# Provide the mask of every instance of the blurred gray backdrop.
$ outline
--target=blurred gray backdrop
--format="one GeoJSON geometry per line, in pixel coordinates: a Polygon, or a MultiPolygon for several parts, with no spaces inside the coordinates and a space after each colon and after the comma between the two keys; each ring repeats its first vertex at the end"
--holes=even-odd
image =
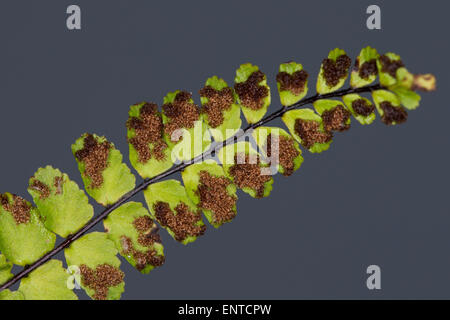
{"type": "MultiPolygon", "coordinates": [[[[122,268],[126,274],[125,299],[277,298],[450,298],[450,213],[448,208],[449,154],[449,49],[447,17],[449,6],[445,1],[101,1],[9,1],[0,2],[0,135],[1,139],[0,192],[11,192],[30,198],[26,191],[28,180],[38,167],[50,164],[66,172],[81,185],[81,179],[69,147],[84,131],[105,135],[128,157],[125,124],[129,105],[146,99],[161,104],[165,94],[176,89],[191,90],[199,103],[198,91],[209,76],[218,75],[233,83],[234,73],[241,63],[250,62],[259,65],[266,74],[273,89],[279,63],[291,60],[299,61],[311,75],[309,92],[314,93],[316,75],[322,60],[331,48],[342,47],[354,58],[362,47],[370,45],[382,52],[391,51],[399,53],[410,70],[419,73],[433,72],[438,78],[438,91],[424,95],[420,108],[411,112],[406,124],[388,128],[379,121],[364,127],[353,121],[350,132],[337,134],[329,150],[319,155],[305,152],[303,167],[290,178],[276,176],[273,192],[269,198],[258,200],[239,192],[237,219],[219,229],[208,228],[206,235],[186,247],[172,240],[165,231],[161,232],[166,255],[166,264],[147,275],[141,275],[124,261],[122,268]],[[66,27],[66,7],[71,4],[80,5],[82,12],[82,31],[69,31],[66,27]],[[369,31],[366,27],[366,7],[377,3],[382,9],[382,30],[369,31]],[[366,286],[366,267],[372,264],[381,266],[382,289],[370,291],[366,286]]],[[[273,100],[272,111],[280,107],[276,90],[272,90],[273,100]]],[[[271,125],[283,125],[278,119],[271,125]]],[[[80,297],[87,298],[80,289],[80,297]]]]}

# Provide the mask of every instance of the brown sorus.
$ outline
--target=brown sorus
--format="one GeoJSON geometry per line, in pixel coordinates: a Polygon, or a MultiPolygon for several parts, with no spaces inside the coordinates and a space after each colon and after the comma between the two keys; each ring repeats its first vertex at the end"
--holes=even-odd
{"type": "Polygon", "coordinates": [[[234,183],[241,189],[247,187],[255,191],[256,193],[256,198],[260,198],[264,196],[265,183],[271,180],[272,177],[269,175],[263,175],[261,172],[260,160],[258,156],[256,159],[256,164],[255,161],[250,161],[250,157],[244,153],[237,153],[234,158],[235,164],[230,167],[229,171],[233,178],[234,183]]]}
{"type": "Polygon", "coordinates": [[[325,143],[331,140],[333,136],[332,132],[325,131],[327,132],[320,132],[320,125],[318,121],[308,120],[296,119],[295,123],[294,128],[295,133],[301,138],[303,146],[308,149],[312,147],[316,143],[325,143]]]}
{"type": "Polygon", "coordinates": [[[163,141],[163,123],[156,104],[152,103],[144,103],[141,108],[139,117],[130,117],[127,123],[127,129],[134,129],[135,136],[127,141],[134,147],[138,154],[138,162],[145,163],[153,157],[159,161],[163,161],[165,158],[164,150],[167,148],[167,144],[163,141]],[[152,149],[150,148],[150,144],[152,144],[152,149]]]}
{"type": "Polygon", "coordinates": [[[385,101],[380,104],[380,108],[384,111],[382,118],[383,123],[388,124],[388,125],[394,123],[392,122],[398,123],[402,123],[406,121],[408,115],[406,111],[402,106],[394,107],[390,102],[386,101],[385,101]]]}
{"type": "Polygon", "coordinates": [[[108,264],[102,264],[97,266],[95,270],[83,264],[80,267],[81,278],[83,286],[87,287],[95,291],[93,298],[96,300],[106,300],[108,295],[108,288],[116,286],[123,282],[124,274],[119,269],[108,264]]]}
{"type": "Polygon", "coordinates": [[[110,150],[112,146],[109,142],[105,141],[101,143],[98,142],[92,134],[87,134],[84,139],[84,144],[83,148],[76,152],[75,155],[77,159],[85,164],[85,175],[90,178],[91,182],[90,188],[97,188],[101,186],[103,182],[103,177],[102,173],[107,167],[107,163],[110,150]]]}
{"type": "Polygon", "coordinates": [[[210,86],[206,86],[199,91],[200,96],[208,98],[208,102],[202,106],[201,112],[206,114],[208,117],[209,127],[216,128],[222,124],[224,120],[223,112],[230,109],[234,101],[233,93],[231,88],[227,87],[220,90],[216,90],[210,86]]]}
{"type": "Polygon", "coordinates": [[[159,256],[152,246],[156,243],[161,243],[161,239],[159,235],[157,227],[149,216],[142,216],[137,218],[133,221],[133,225],[138,233],[138,243],[143,246],[149,248],[148,250],[142,251],[135,248],[131,239],[123,235],[120,240],[124,255],[132,255],[136,263],[136,268],[141,272],[147,265],[151,265],[155,267],[160,266],[164,263],[165,259],[164,256],[159,256]]]}
{"type": "Polygon", "coordinates": [[[275,160],[274,165],[280,165],[284,168],[283,175],[287,176],[291,175],[294,171],[294,159],[299,155],[299,151],[295,148],[295,144],[294,140],[284,136],[280,135],[275,135],[269,134],[266,141],[265,148],[267,156],[271,161],[275,160]],[[274,139],[275,145],[272,145],[272,141],[274,139]]]}
{"type": "Polygon", "coordinates": [[[340,56],[334,61],[328,58],[324,59],[322,63],[323,69],[323,75],[328,86],[333,87],[337,85],[341,79],[346,77],[348,70],[351,65],[351,59],[345,54],[340,56]]]}
{"type": "Polygon", "coordinates": [[[133,222],[134,227],[138,232],[142,232],[149,231],[152,227],[154,223],[153,223],[152,219],[148,216],[143,216],[136,218],[133,222]]]}
{"type": "Polygon", "coordinates": [[[288,91],[295,95],[299,95],[300,93],[304,92],[306,82],[308,78],[308,73],[302,69],[291,74],[284,72],[279,72],[276,77],[277,82],[280,84],[280,91],[288,91]]]}
{"type": "Polygon", "coordinates": [[[181,202],[175,207],[176,214],[171,210],[168,203],[159,201],[154,206],[155,215],[160,224],[164,227],[168,227],[174,234],[175,239],[178,241],[182,241],[191,236],[195,237],[205,234],[206,226],[202,225],[200,226],[195,224],[201,221],[201,214],[199,210],[197,212],[193,212],[185,203],[181,202]]]}
{"type": "Polygon", "coordinates": [[[54,186],[56,190],[55,191],[56,194],[62,194],[63,190],[63,185],[64,181],[63,177],[56,176],[54,179],[54,186]]]}
{"type": "MultiPolygon", "coordinates": [[[[165,261],[165,256],[159,256],[156,251],[152,247],[148,250],[144,251],[140,251],[135,248],[132,241],[129,237],[123,236],[119,239],[123,250],[122,253],[126,255],[132,255],[136,263],[136,268],[141,272],[146,266],[151,265],[155,267],[161,266],[165,261]]],[[[146,245],[140,244],[146,247],[151,247],[154,242],[146,242],[146,245]]]]}
{"type": "Polygon", "coordinates": [[[12,195],[12,204],[6,195],[0,194],[1,204],[4,210],[10,212],[17,225],[21,224],[25,224],[29,222],[31,217],[31,207],[29,203],[24,199],[16,195],[12,195]]]}
{"type": "Polygon", "coordinates": [[[375,108],[372,104],[370,104],[364,99],[357,99],[352,102],[352,108],[355,113],[362,116],[366,117],[373,113],[375,108]]]}
{"type": "Polygon", "coordinates": [[[0,194],[0,203],[5,210],[8,210],[6,209],[9,204],[9,201],[7,196],[3,194],[0,194]]]}
{"type": "Polygon", "coordinates": [[[168,123],[164,127],[164,132],[169,136],[171,141],[175,142],[181,140],[181,135],[172,135],[176,130],[181,129],[188,129],[193,128],[195,123],[199,118],[200,114],[199,109],[195,104],[191,102],[191,94],[185,91],[181,91],[176,94],[173,103],[164,104],[162,107],[164,114],[169,118],[168,123]]]}
{"type": "Polygon", "coordinates": [[[404,66],[403,62],[400,60],[392,60],[387,56],[386,55],[382,55],[379,59],[382,67],[380,71],[387,73],[393,77],[396,78],[396,72],[399,68],[404,66]]]}
{"type": "Polygon", "coordinates": [[[259,70],[252,73],[245,82],[237,83],[235,84],[234,88],[236,92],[239,97],[241,104],[253,110],[258,110],[263,107],[263,99],[268,96],[269,92],[268,87],[264,86],[258,84],[265,79],[265,75],[259,70]]]}
{"type": "Polygon", "coordinates": [[[165,261],[165,257],[163,256],[158,255],[156,251],[154,250],[149,250],[144,252],[136,251],[134,255],[134,256],[136,263],[136,267],[139,271],[143,270],[146,266],[151,265],[155,267],[158,267],[163,265],[165,261]]]}
{"type": "Polygon", "coordinates": [[[33,181],[31,185],[30,184],[30,189],[32,189],[36,191],[40,194],[40,199],[44,199],[48,197],[50,194],[50,190],[48,186],[39,180],[33,178],[33,181]]]}
{"type": "Polygon", "coordinates": [[[212,211],[214,222],[220,224],[230,221],[236,216],[236,212],[234,210],[236,204],[237,198],[236,196],[228,195],[227,186],[232,183],[229,179],[223,176],[217,177],[210,174],[206,171],[200,171],[199,178],[200,176],[200,181],[197,192],[200,198],[199,208],[200,208],[212,211]]]}
{"type": "Polygon", "coordinates": [[[140,233],[138,237],[138,243],[144,246],[146,246],[148,247],[155,243],[161,243],[161,238],[159,234],[158,233],[150,232],[148,233],[140,233]]]}
{"type": "Polygon", "coordinates": [[[325,131],[340,131],[340,132],[348,130],[351,126],[347,122],[350,118],[351,113],[342,106],[343,105],[339,105],[330,110],[325,111],[322,113],[322,117],[325,131]]]}
{"type": "Polygon", "coordinates": [[[156,242],[160,243],[161,239],[158,232],[159,230],[157,226],[149,216],[142,216],[135,219],[133,223],[134,228],[138,231],[139,236],[138,237],[138,241],[141,245],[149,247],[156,242]]]}
{"type": "Polygon", "coordinates": [[[372,75],[377,75],[378,73],[377,65],[376,63],[376,59],[372,59],[363,63],[362,65],[359,65],[359,58],[357,58],[355,62],[355,70],[358,71],[359,77],[365,80],[366,80],[372,75]]]}

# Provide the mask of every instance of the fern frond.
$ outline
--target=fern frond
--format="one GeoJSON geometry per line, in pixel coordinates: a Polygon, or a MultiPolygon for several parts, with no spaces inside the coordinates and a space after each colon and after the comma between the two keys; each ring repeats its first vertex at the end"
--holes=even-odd
{"type": "Polygon", "coordinates": [[[280,64],[276,80],[282,108],[268,115],[271,96],[266,76],[258,67],[249,63],[241,65],[236,72],[234,89],[218,76],[209,77],[200,92],[202,108],[198,108],[189,92],[177,90],[166,95],[160,112],[156,104],[144,102],[131,106],[127,123],[130,163],[144,180],[136,186],[136,179],[122,159],[122,155],[106,137],[85,133],[71,146],[87,193],[106,208],[96,217],[86,195],[67,175],[52,167],[40,168],[30,180],[28,190],[38,208],[20,197],[7,193],[0,196],[0,299],[77,299],[67,281],[68,274],[61,262],[51,258],[64,249],[68,271],[78,270],[80,286],[94,299],[119,299],[125,287],[117,253],[144,274],[164,263],[165,257],[156,222],[180,243],[187,244],[196,240],[206,229],[201,212],[215,228],[233,220],[237,213],[237,188],[254,198],[269,197],[274,183],[273,175],[279,172],[288,177],[300,168],[303,161],[302,148],[316,154],[329,149],[334,133],[349,130],[352,116],[361,124],[368,125],[376,119],[375,108],[386,125],[395,125],[407,121],[408,111],[419,107],[420,97],[415,90],[431,91],[436,88],[436,80],[432,74],[416,75],[408,71],[399,56],[393,53],[379,54],[375,49],[368,47],[362,49],[351,72],[350,88],[341,89],[349,75],[351,60],[343,49],[336,48],[322,61],[316,85],[317,94],[304,98],[308,91],[308,74],[300,63],[290,62],[280,64]],[[149,212],[140,203],[127,201],[143,190],[149,212]],[[281,128],[263,126],[280,116],[290,133],[281,128]],[[103,219],[106,232],[85,233],[103,219]],[[10,274],[13,264],[28,266],[15,275],[10,274]],[[174,179],[162,180],[180,171],[184,184],[174,179]],[[249,125],[241,131],[240,109],[249,125]],[[17,292],[7,289],[22,278],[22,282],[17,292]],[[67,238],[55,247],[55,233],[67,238]],[[371,93],[375,104],[362,95],[371,93]],[[379,74],[381,84],[372,84],[379,74]]]}

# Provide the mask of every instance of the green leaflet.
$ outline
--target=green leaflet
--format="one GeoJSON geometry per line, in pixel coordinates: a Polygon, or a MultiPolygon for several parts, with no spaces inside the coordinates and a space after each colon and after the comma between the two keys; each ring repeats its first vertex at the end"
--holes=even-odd
{"type": "Polygon", "coordinates": [[[176,240],[186,245],[187,244],[195,241],[197,237],[204,234],[206,227],[202,220],[201,212],[189,198],[184,187],[176,180],[171,179],[151,185],[143,192],[152,217],[157,220],[162,227],[166,229],[171,236],[176,240]]]}
{"type": "Polygon", "coordinates": [[[158,228],[151,218],[147,210],[143,207],[141,203],[133,202],[128,202],[112,212],[104,222],[104,226],[109,238],[114,242],[121,255],[132,265],[142,273],[147,274],[156,267],[161,266],[164,262],[164,258],[163,247],[158,232],[158,228]]]}
{"type": "Polygon", "coordinates": [[[356,88],[362,87],[371,84],[377,77],[378,72],[376,62],[379,56],[377,50],[368,46],[363,48],[357,58],[355,67],[351,73],[350,83],[351,87],[356,88]]]}
{"type": "Polygon", "coordinates": [[[216,142],[217,141],[223,141],[234,135],[240,128],[242,122],[240,116],[240,106],[234,102],[234,98],[233,91],[222,78],[218,78],[216,75],[206,80],[205,87],[200,92],[203,118],[216,142]],[[214,101],[210,101],[212,96],[214,101]],[[209,113],[213,117],[210,119],[209,113]]]}
{"type": "Polygon", "coordinates": [[[275,127],[258,127],[253,131],[252,135],[256,142],[261,152],[268,161],[272,161],[276,165],[277,171],[286,176],[290,175],[297,170],[298,170],[303,162],[302,152],[294,138],[281,128],[275,127]],[[270,146],[270,154],[268,154],[267,150],[268,143],[270,146]],[[270,134],[270,141],[268,139],[270,134]]]}
{"type": "Polygon", "coordinates": [[[325,111],[329,111],[334,109],[335,107],[339,106],[343,106],[343,105],[340,101],[336,100],[326,99],[322,99],[315,101],[313,104],[315,111],[320,115],[322,115],[325,111]]]}
{"type": "Polygon", "coordinates": [[[277,86],[279,93],[281,104],[285,106],[293,105],[302,99],[307,94],[308,90],[308,74],[303,70],[303,66],[301,64],[293,62],[284,63],[279,65],[279,72],[277,76],[277,86]]]}
{"type": "Polygon", "coordinates": [[[72,145],[72,151],[77,161],[79,170],[81,174],[87,193],[98,202],[105,206],[115,203],[120,198],[135,187],[135,177],[131,172],[127,165],[122,162],[123,157],[120,151],[115,148],[113,143],[108,142],[106,138],[85,133],[72,145]]]}
{"type": "Polygon", "coordinates": [[[78,186],[74,181],[70,180],[67,174],[63,174],[60,170],[48,166],[39,169],[29,181],[28,191],[32,197],[43,218],[44,224],[48,229],[54,232],[62,237],[66,237],[80,229],[84,224],[92,218],[94,212],[93,208],[89,203],[86,194],[78,186]]]}
{"type": "Polygon", "coordinates": [[[351,121],[350,114],[342,102],[335,100],[325,99],[321,99],[314,102],[313,105],[317,113],[322,117],[322,121],[324,126],[324,130],[329,131],[344,131],[349,129],[351,121]],[[337,110],[338,111],[345,113],[348,118],[344,121],[337,122],[333,120],[333,115],[336,115],[337,110]],[[331,115],[330,120],[327,120],[326,114],[331,115]]]}
{"type": "Polygon", "coordinates": [[[397,69],[396,74],[396,80],[394,84],[391,87],[401,86],[407,89],[413,89],[414,87],[414,78],[415,78],[414,74],[410,73],[405,67],[401,67],[397,69]]]}
{"type": "Polygon", "coordinates": [[[220,227],[223,223],[231,221],[237,213],[236,206],[237,197],[236,192],[236,187],[225,175],[224,169],[213,160],[210,159],[203,162],[191,165],[182,171],[182,178],[188,195],[194,204],[203,211],[209,223],[216,228],[220,227]]]}
{"type": "MultiPolygon", "coordinates": [[[[306,148],[312,153],[319,153],[328,149],[332,141],[332,135],[324,131],[322,118],[318,115],[311,109],[307,108],[302,108],[304,109],[292,110],[287,112],[282,116],[282,120],[288,128],[292,136],[306,148]],[[306,139],[308,136],[306,131],[305,137],[305,141],[300,137],[298,130],[298,121],[303,121],[304,123],[308,123],[312,121],[317,127],[315,130],[319,135],[320,140],[313,141],[309,141],[306,139]]],[[[315,129],[312,127],[311,131],[315,129]]]]}
{"type": "Polygon", "coordinates": [[[270,88],[267,84],[267,80],[265,74],[260,71],[258,67],[249,63],[241,65],[239,69],[237,69],[235,79],[235,85],[236,99],[242,107],[242,110],[247,122],[251,124],[261,120],[266,113],[271,102],[270,88]]]}
{"type": "Polygon", "coordinates": [[[32,263],[54,247],[56,236],[45,228],[40,216],[38,209],[34,208],[29,202],[18,196],[8,193],[0,194],[0,250],[8,260],[15,264],[22,266],[32,263]]]}
{"type": "Polygon", "coordinates": [[[79,268],[81,275],[81,286],[91,298],[101,300],[107,299],[110,300],[118,300],[124,290],[124,283],[123,279],[124,275],[120,269],[120,261],[116,256],[118,252],[113,241],[109,240],[106,233],[96,232],[92,232],[82,237],[74,242],[64,251],[66,260],[69,267],[74,266],[79,268]]]}
{"type": "Polygon", "coordinates": [[[23,295],[20,291],[10,291],[9,289],[5,289],[5,290],[0,291],[0,300],[25,300],[25,299],[23,295]]]}
{"type": "Polygon", "coordinates": [[[337,90],[343,86],[348,75],[348,70],[351,64],[351,59],[350,61],[344,50],[337,48],[330,51],[328,55],[328,58],[324,60],[321,66],[316,86],[317,93],[324,94],[332,92],[337,90]],[[339,77],[332,80],[331,86],[327,81],[327,74],[326,69],[327,65],[330,70],[330,74],[339,77]]]}
{"type": "Polygon", "coordinates": [[[3,284],[13,277],[13,275],[11,272],[13,265],[12,263],[7,261],[6,257],[2,254],[0,254],[0,285],[3,284]]]}
{"type": "Polygon", "coordinates": [[[377,110],[381,117],[383,122],[390,125],[394,125],[398,123],[397,121],[391,121],[390,119],[386,119],[385,117],[385,113],[382,107],[382,102],[387,102],[399,112],[402,111],[406,113],[401,105],[401,104],[397,96],[393,93],[389,91],[385,90],[377,90],[372,92],[373,99],[375,103],[377,110]]]}
{"type": "Polygon", "coordinates": [[[416,109],[419,105],[421,98],[421,96],[415,92],[406,88],[402,86],[395,86],[395,85],[388,88],[395,93],[400,101],[401,105],[403,105],[406,109],[411,110],[412,110],[416,109]]]}
{"type": "Polygon", "coordinates": [[[378,57],[377,62],[377,66],[381,85],[387,87],[394,85],[397,81],[397,74],[400,70],[404,68],[402,65],[397,66],[396,74],[392,76],[389,72],[385,71],[383,71],[383,66],[382,59],[385,59],[386,57],[390,60],[401,64],[401,60],[400,56],[394,53],[390,52],[378,57]]]}
{"type": "Polygon", "coordinates": [[[372,106],[372,102],[369,100],[357,94],[349,94],[344,96],[343,95],[343,100],[348,109],[352,114],[358,122],[359,122],[363,125],[367,125],[372,123],[375,120],[376,116],[374,111],[370,113],[370,114],[366,116],[356,113],[353,107],[353,103],[358,100],[364,100],[365,102],[368,106],[372,106]]]}
{"type": "Polygon", "coordinates": [[[419,105],[421,99],[420,95],[413,91],[413,90],[417,89],[426,91],[435,86],[435,80],[434,76],[430,75],[415,75],[411,73],[404,67],[399,67],[396,72],[396,81],[393,85],[389,86],[389,90],[395,93],[399,99],[401,104],[408,110],[412,110],[416,109],[419,105]],[[419,83],[422,81],[420,85],[419,83]]]}
{"type": "Polygon", "coordinates": [[[63,267],[61,261],[55,260],[51,260],[30,273],[28,277],[22,279],[19,290],[24,296],[26,300],[78,300],[78,298],[72,290],[68,288],[68,281],[70,276],[63,267]]]}
{"type": "Polygon", "coordinates": [[[131,106],[129,112],[129,119],[127,123],[127,136],[129,144],[129,158],[132,165],[142,178],[150,178],[159,174],[169,169],[173,164],[171,157],[171,146],[166,139],[163,132],[161,113],[157,109],[156,105],[149,103],[142,102],[131,106]],[[158,131],[158,124],[160,127],[158,131]]]}
{"type": "Polygon", "coordinates": [[[195,105],[190,93],[189,93],[178,90],[168,93],[164,98],[162,117],[164,125],[165,137],[172,149],[172,161],[178,160],[182,161],[189,160],[201,154],[208,149],[211,143],[211,135],[207,127],[202,120],[203,116],[200,114],[197,119],[193,124],[191,128],[179,127],[185,120],[187,118],[194,116],[193,111],[194,109],[196,113],[200,113],[197,105],[195,105]],[[172,105],[178,114],[175,118],[169,117],[168,114],[167,105],[172,105]],[[166,131],[173,127],[174,131],[170,130],[170,134],[166,131]]]}
{"type": "Polygon", "coordinates": [[[223,166],[226,176],[230,178],[234,183],[238,187],[251,196],[257,198],[267,197],[271,193],[273,181],[272,173],[268,164],[263,162],[258,152],[253,148],[249,142],[240,141],[236,143],[227,145],[219,151],[218,157],[223,166]]]}

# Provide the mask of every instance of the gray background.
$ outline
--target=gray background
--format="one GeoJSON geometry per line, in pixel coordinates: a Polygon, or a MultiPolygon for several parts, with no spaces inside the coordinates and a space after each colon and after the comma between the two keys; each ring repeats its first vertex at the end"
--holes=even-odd
{"type": "MultiPolygon", "coordinates": [[[[273,192],[269,198],[256,200],[240,192],[237,219],[217,230],[208,227],[206,235],[186,248],[161,231],[167,259],[165,265],[147,275],[141,275],[124,261],[123,269],[126,273],[125,299],[193,298],[450,298],[450,219],[448,207],[449,156],[448,125],[449,116],[448,95],[449,44],[446,32],[449,6],[443,1],[162,1],[77,1],[0,1],[0,133],[1,141],[0,192],[8,191],[30,198],[26,191],[28,179],[38,167],[50,164],[64,171],[81,184],[81,180],[70,149],[71,143],[85,131],[106,135],[128,158],[125,125],[129,105],[144,100],[160,103],[167,92],[179,89],[191,90],[198,102],[198,90],[209,75],[218,74],[232,84],[235,70],[243,62],[258,64],[267,75],[272,88],[279,63],[292,59],[301,62],[311,74],[311,94],[321,61],[333,47],[342,47],[354,58],[365,45],[375,46],[380,52],[393,51],[399,53],[409,69],[415,72],[433,72],[438,78],[438,92],[423,95],[421,107],[410,114],[408,123],[390,128],[380,122],[364,127],[353,121],[351,131],[337,135],[329,151],[316,155],[306,153],[303,167],[291,178],[276,176],[273,192]],[[82,9],[82,31],[68,31],[65,26],[66,6],[77,3],[82,9]],[[377,3],[382,7],[382,31],[369,31],[365,25],[367,5],[377,3]],[[369,291],[366,287],[366,267],[375,263],[382,268],[382,291],[369,291]]],[[[272,111],[280,106],[274,89],[272,111]]]]}

